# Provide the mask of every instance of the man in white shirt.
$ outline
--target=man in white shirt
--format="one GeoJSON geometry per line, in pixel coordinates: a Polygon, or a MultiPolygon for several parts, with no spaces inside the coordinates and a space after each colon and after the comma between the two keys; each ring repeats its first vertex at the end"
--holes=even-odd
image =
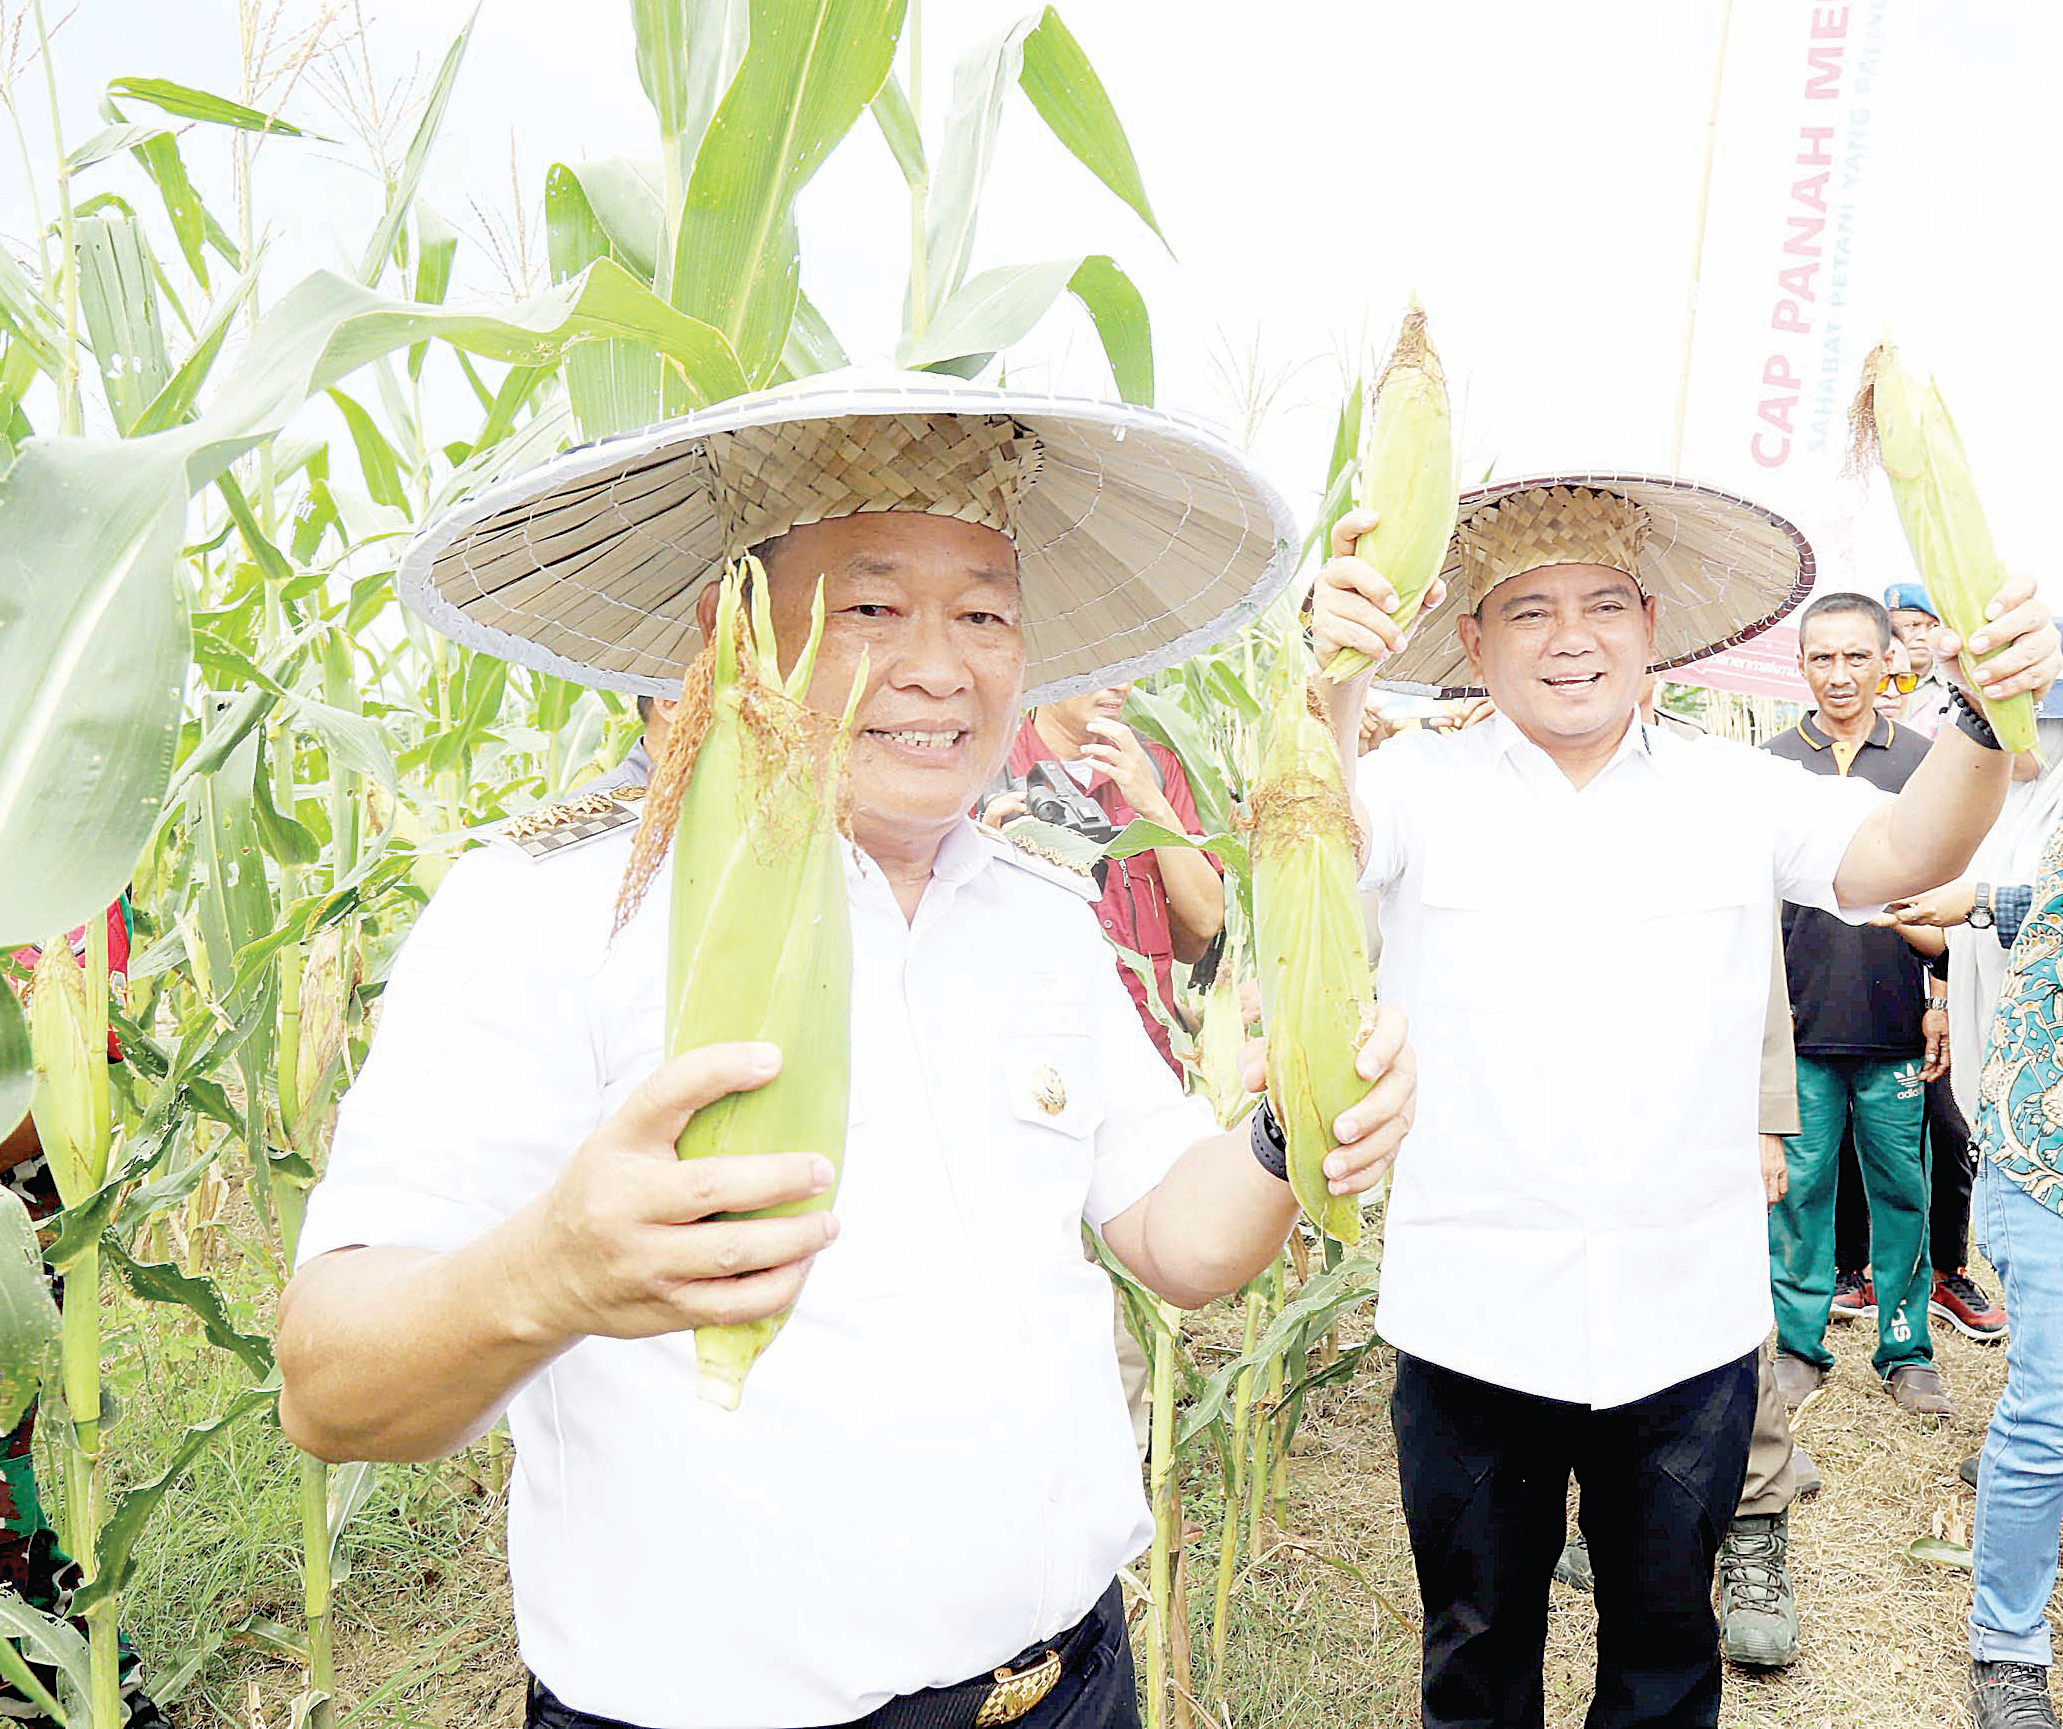
{"type": "MultiPolygon", "coordinates": [[[[1279,1253],[1295,1204],[1246,1131],[1226,1136],[1154,1054],[1084,902],[1022,868],[964,814],[1001,764],[1026,696],[1130,677],[1264,605],[1285,579],[1294,526],[1268,486],[1208,433],[1146,410],[1025,398],[919,375],[856,383],[833,374],[571,454],[434,526],[403,561],[402,593],[440,627],[527,664],[635,689],[676,679],[723,562],[757,549],[783,654],[801,648],[819,575],[827,619],[807,700],[836,714],[866,656],[852,765],[852,1094],[836,1212],[738,1219],[734,1215],[823,1193],[833,1171],[812,1148],[679,1163],[673,1141],[694,1110],[775,1077],[782,1054],[761,1046],[709,1047],[661,1062],[668,893],[654,891],[612,937],[629,830],[537,859],[492,846],[461,859],[399,956],[370,1061],[346,1100],[281,1313],[282,1424],[324,1458],[425,1459],[462,1447],[508,1410],[517,1450],[508,1547],[533,1729],[790,1729],[819,1725],[1100,1729],[1137,1723],[1117,1574],[1151,1534],[1110,1340],[1108,1284],[1082,1257],[1083,1221],[1159,1296],[1195,1306],[1237,1287],[1279,1253]],[[696,1402],[692,1327],[763,1317],[794,1307],[732,1413],[696,1402]]],[[[1409,1120],[1413,1083],[1399,1015],[1386,1010],[1361,1058],[1372,1092],[1343,1119],[1333,1186],[1358,1194],[1386,1169],[1409,1120]]]]}
{"type": "MultiPolygon", "coordinates": [[[[1582,476],[1496,484],[1465,496],[1444,576],[1452,598],[1426,612],[1406,644],[1389,617],[1390,585],[1349,552],[1370,518],[1344,520],[1316,589],[1313,629],[1321,665],[1341,645],[1386,659],[1379,676],[1449,695],[1488,691],[1498,717],[1452,741],[1393,740],[1362,763],[1357,790],[1385,936],[1379,994],[1410,1014],[1420,1065],[1419,1118],[1390,1194],[1377,1327],[1399,1352],[1393,1407],[1403,1498],[1424,1605],[1424,1723],[1538,1727],[1547,1590],[1574,1471],[1597,1584],[1599,1671],[1587,1729],[1715,1725],[1722,1679],[1710,1599],[1714,1555],[1741,1493],[1756,1399],[1755,1355],[1772,1321],[1755,1099],[1778,897],[1857,917],[1959,869],[2000,808],[2010,761],[1974,717],[1949,728],[1900,795],[1820,777],[1726,740],[1684,741],[1638,721],[1643,673],[1709,654],[1786,612],[1810,587],[1810,552],[1791,526],[1747,502],[1665,478],[1582,476]]],[[[2019,579],[1974,647],[1999,640],[1998,693],[2044,689],[2058,671],[2058,636],[2019,579]]],[[[1348,763],[1366,686],[1357,678],[1330,693],[1348,763]]]]}

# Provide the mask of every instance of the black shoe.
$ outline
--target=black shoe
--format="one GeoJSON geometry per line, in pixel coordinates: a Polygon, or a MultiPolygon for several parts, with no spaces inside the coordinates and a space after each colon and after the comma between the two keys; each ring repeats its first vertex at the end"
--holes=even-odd
{"type": "Polygon", "coordinates": [[[1976,1729],[2060,1729],[2048,1694],[2048,1667],[2013,1661],[1973,1661],[1971,1707],[1976,1729]]]}
{"type": "Polygon", "coordinates": [[[1982,1455],[1972,1455],[1962,1460],[1958,1467],[1958,1475],[1963,1481],[1974,1488],[1978,1485],[1980,1459],[1982,1455]]]}

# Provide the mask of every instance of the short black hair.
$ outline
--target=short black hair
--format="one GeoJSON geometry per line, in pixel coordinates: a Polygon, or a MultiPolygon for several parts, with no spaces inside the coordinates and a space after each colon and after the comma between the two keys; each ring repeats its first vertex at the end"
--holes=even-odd
{"type": "Polygon", "coordinates": [[[1847,613],[1868,617],[1873,623],[1881,650],[1888,651],[1893,633],[1889,615],[1884,606],[1874,598],[1860,592],[1838,591],[1820,595],[1809,603],[1799,616],[1798,625],[1801,648],[1807,627],[1814,617],[1847,613]]]}
{"type": "Polygon", "coordinates": [[[637,712],[641,723],[648,725],[654,699],[650,695],[640,694],[635,699],[637,712]]]}

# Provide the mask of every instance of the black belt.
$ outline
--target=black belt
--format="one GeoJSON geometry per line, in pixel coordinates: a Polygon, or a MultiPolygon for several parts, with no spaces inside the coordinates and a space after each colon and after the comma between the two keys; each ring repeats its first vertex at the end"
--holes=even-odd
{"type": "MultiPolygon", "coordinates": [[[[1108,1723],[1137,1723],[1120,1585],[1115,1580],[1091,1611],[1072,1628],[1029,1647],[989,1673],[956,1684],[923,1690],[891,1699],[866,1716],[836,1729],[997,1729],[1021,1721],[1071,1681],[1076,1687],[1106,1670],[1124,1694],[1108,1723]],[[1122,1664],[1094,1661],[1103,1652],[1123,1654],[1122,1664]]],[[[631,1725],[577,1710],[565,1704],[536,1676],[531,1677],[526,1729],[636,1729],[631,1725]]]]}

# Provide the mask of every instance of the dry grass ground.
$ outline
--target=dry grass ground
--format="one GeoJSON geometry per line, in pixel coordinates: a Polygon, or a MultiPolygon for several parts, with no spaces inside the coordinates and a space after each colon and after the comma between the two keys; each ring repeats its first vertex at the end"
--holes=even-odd
{"type": "MultiPolygon", "coordinates": [[[[1931,1533],[1966,1541],[1974,1494],[1955,1477],[1957,1463],[1976,1448],[2004,1374],[2004,1354],[1947,1334],[1936,1347],[1961,1415],[1935,1431],[1900,1417],[1869,1371],[1870,1330],[1853,1324],[1833,1329],[1837,1369],[1799,1429],[1827,1477],[1825,1491],[1794,1514],[1793,1561],[1805,1641],[1798,1663],[1774,1677],[1730,1673],[1721,1724],[1732,1729],[1926,1729],[1961,1722],[1968,1575],[1905,1560],[1907,1543],[1931,1533]]],[[[1353,1385],[1321,1395],[1291,1464],[1294,1514],[1285,1540],[1247,1570],[1235,1605],[1222,1713],[1226,1729],[1272,1729],[1284,1723],[1402,1729],[1417,1722],[1416,1602],[1386,1410],[1389,1366],[1373,1359],[1353,1385]]],[[[477,1488],[461,1466],[398,1474],[354,1528],[355,1569],[339,1595],[339,1720],[358,1729],[421,1724],[456,1729],[514,1729],[521,1721],[521,1673],[510,1630],[498,1498],[477,1488]]],[[[249,1729],[254,1682],[271,1724],[282,1724],[299,1679],[291,1667],[252,1649],[223,1651],[174,1711],[181,1729],[249,1729]]],[[[1594,1622],[1588,1597],[1554,1587],[1548,1666],[1549,1725],[1580,1726],[1589,1692],[1594,1622]]],[[[1199,1667],[1207,1663],[1209,1576],[1217,1545],[1216,1472],[1191,1475],[1188,1510],[1197,1527],[1190,1560],[1199,1667]]],[[[263,1570],[279,1591],[190,1602],[188,1627],[255,1607],[295,1624],[291,1532],[283,1530],[263,1570]]],[[[172,1656],[148,1626],[138,1626],[154,1669],[172,1656]]],[[[1231,1319],[1207,1316],[1199,1330],[1212,1343],[1231,1319]]]]}

